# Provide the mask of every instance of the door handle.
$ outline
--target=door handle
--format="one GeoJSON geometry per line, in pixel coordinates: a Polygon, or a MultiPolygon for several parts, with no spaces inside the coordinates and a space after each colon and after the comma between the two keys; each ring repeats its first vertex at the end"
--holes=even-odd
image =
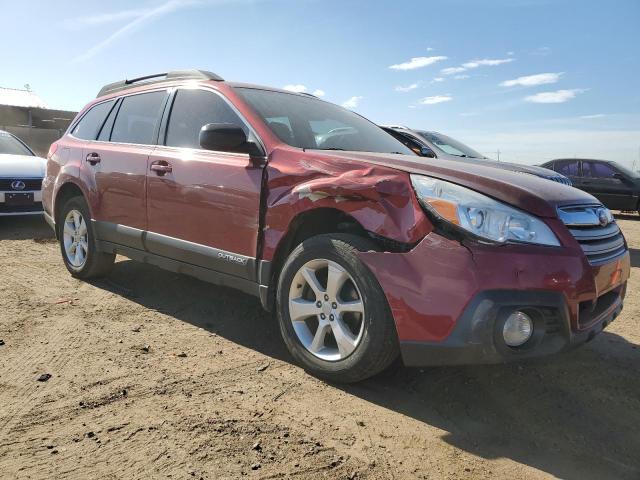
{"type": "Polygon", "coordinates": [[[90,164],[94,166],[102,161],[101,160],[99,153],[93,152],[86,155],[86,161],[90,164]]]}
{"type": "Polygon", "coordinates": [[[155,162],[150,165],[150,170],[151,170],[157,173],[157,175],[162,176],[168,173],[172,173],[172,166],[166,162],[155,162]]]}

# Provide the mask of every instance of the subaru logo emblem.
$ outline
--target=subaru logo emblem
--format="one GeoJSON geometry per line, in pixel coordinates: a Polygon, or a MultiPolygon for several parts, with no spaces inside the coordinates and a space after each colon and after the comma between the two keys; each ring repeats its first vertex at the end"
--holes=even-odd
{"type": "Polygon", "coordinates": [[[596,212],[597,217],[599,222],[602,227],[606,226],[613,221],[613,217],[609,209],[603,208],[599,208],[596,212]]]}
{"type": "Polygon", "coordinates": [[[26,186],[24,182],[20,180],[16,180],[12,182],[11,185],[12,190],[24,190],[26,186]]]}

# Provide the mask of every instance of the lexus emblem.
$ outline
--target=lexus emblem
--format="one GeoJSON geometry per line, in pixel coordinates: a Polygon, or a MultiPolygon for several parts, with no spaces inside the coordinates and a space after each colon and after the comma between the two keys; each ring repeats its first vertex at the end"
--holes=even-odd
{"type": "Polygon", "coordinates": [[[24,190],[26,186],[24,182],[20,180],[16,180],[12,182],[11,185],[12,190],[24,190]]]}
{"type": "Polygon", "coordinates": [[[607,209],[603,208],[599,208],[596,212],[597,217],[599,222],[602,227],[606,226],[613,221],[613,218],[611,212],[607,209]]]}

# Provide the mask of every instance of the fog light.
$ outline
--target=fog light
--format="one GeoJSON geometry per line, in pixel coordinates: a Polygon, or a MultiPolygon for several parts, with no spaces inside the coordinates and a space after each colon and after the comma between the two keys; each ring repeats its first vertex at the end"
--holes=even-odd
{"type": "Polygon", "coordinates": [[[533,332],[533,321],[528,315],[520,311],[514,311],[507,319],[503,328],[503,337],[507,345],[511,347],[517,347],[522,345],[530,339],[533,332]]]}

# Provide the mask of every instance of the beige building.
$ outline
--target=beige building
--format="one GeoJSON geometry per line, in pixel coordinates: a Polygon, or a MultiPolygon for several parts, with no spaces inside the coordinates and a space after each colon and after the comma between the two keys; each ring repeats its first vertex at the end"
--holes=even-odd
{"type": "Polygon", "coordinates": [[[29,89],[13,89],[0,87],[0,130],[8,131],[18,137],[40,156],[45,156],[51,144],[63,135],[68,126],[75,116],[76,112],[49,109],[48,105],[36,94],[29,89]]]}

